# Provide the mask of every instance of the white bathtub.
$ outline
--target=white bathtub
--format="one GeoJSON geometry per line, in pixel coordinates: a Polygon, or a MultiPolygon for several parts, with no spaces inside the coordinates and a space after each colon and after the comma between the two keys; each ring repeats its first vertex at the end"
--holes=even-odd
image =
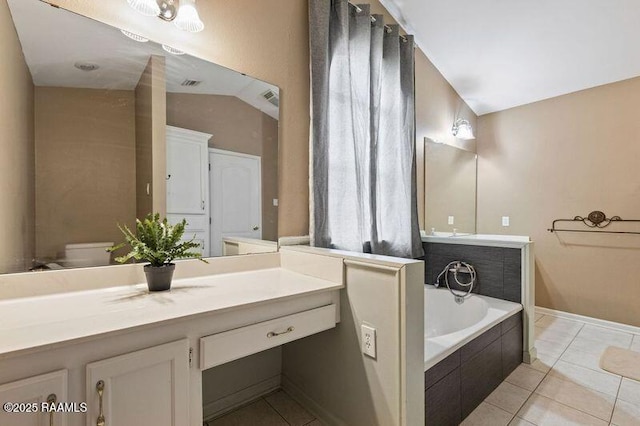
{"type": "Polygon", "coordinates": [[[446,288],[436,288],[430,285],[425,285],[424,295],[425,303],[425,345],[424,367],[425,371],[476,337],[509,317],[523,309],[521,304],[479,295],[472,295],[461,304],[456,303],[453,296],[446,288]]]}

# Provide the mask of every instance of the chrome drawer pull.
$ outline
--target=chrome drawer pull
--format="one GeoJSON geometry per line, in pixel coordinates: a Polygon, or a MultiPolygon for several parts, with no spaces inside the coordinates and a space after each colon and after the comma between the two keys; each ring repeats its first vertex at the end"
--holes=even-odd
{"type": "Polygon", "coordinates": [[[97,418],[96,426],[105,426],[106,424],[105,417],[103,413],[103,395],[105,384],[103,380],[99,380],[96,385],[96,389],[99,397],[99,414],[97,418]]]}
{"type": "Polygon", "coordinates": [[[289,326],[285,331],[281,332],[271,332],[267,333],[267,337],[270,338],[275,337],[289,333],[294,331],[294,327],[293,326],[289,326]]]}
{"type": "MultiPolygon", "coordinates": [[[[56,394],[49,394],[47,398],[47,402],[49,406],[49,410],[51,405],[56,403],[57,399],[57,398],[56,394]]],[[[54,411],[56,410],[50,410],[49,425],[50,426],[54,426],[54,411]]]]}

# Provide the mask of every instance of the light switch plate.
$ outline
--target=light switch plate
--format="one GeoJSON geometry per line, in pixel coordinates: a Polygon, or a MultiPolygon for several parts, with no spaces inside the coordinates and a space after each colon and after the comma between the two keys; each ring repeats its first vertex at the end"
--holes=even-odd
{"type": "Polygon", "coordinates": [[[368,325],[362,324],[361,327],[362,352],[372,358],[376,359],[376,329],[368,325]]]}
{"type": "Polygon", "coordinates": [[[454,216],[448,216],[448,225],[453,225],[454,223],[454,216]]]}
{"type": "Polygon", "coordinates": [[[273,206],[276,206],[276,208],[279,204],[279,200],[275,198],[273,200],[273,206]]]}
{"type": "Polygon", "coordinates": [[[510,217],[508,216],[503,216],[502,219],[502,226],[505,227],[509,227],[510,225],[510,217]]]}

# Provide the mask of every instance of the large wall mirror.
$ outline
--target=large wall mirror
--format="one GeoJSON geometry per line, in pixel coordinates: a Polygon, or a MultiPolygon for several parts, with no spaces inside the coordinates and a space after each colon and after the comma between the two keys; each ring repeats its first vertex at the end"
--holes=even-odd
{"type": "Polygon", "coordinates": [[[432,232],[451,234],[455,231],[458,234],[476,233],[476,204],[477,154],[472,152],[425,138],[425,230],[428,234],[432,232]]]}
{"type": "Polygon", "coordinates": [[[12,88],[1,102],[15,102],[15,129],[4,129],[1,155],[12,156],[27,152],[29,158],[6,158],[5,162],[14,164],[13,185],[2,198],[0,224],[3,228],[0,252],[0,273],[112,264],[117,253],[105,256],[105,247],[123,240],[117,225],[135,226],[135,219],[156,211],[173,222],[188,220],[186,237],[196,239],[204,257],[238,254],[237,241],[253,242],[257,252],[275,250],[277,237],[277,181],[279,90],[275,86],[256,79],[37,0],[7,0],[15,31],[15,43],[9,38],[2,41],[3,61],[11,61],[13,72],[2,73],[0,86],[12,88]]]}

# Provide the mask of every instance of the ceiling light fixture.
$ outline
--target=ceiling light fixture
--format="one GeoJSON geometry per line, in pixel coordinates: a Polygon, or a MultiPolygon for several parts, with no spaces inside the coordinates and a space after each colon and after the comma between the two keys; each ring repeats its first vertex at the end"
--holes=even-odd
{"type": "Polygon", "coordinates": [[[165,51],[174,55],[184,55],[185,53],[185,52],[167,45],[163,44],[162,47],[165,51]]]}
{"type": "Polygon", "coordinates": [[[134,33],[124,30],[121,29],[122,34],[123,34],[129,38],[137,42],[145,43],[149,41],[150,40],[146,38],[138,35],[134,33]]]}
{"type": "Polygon", "coordinates": [[[459,139],[468,140],[472,140],[476,138],[473,133],[473,129],[469,121],[464,119],[457,119],[454,123],[452,128],[452,132],[453,136],[459,139]]]}
{"type": "Polygon", "coordinates": [[[195,0],[127,0],[128,4],[137,11],[146,16],[156,16],[166,21],[173,21],[179,29],[190,32],[201,32],[204,28],[204,24],[200,18],[195,4],[195,0]]]}

